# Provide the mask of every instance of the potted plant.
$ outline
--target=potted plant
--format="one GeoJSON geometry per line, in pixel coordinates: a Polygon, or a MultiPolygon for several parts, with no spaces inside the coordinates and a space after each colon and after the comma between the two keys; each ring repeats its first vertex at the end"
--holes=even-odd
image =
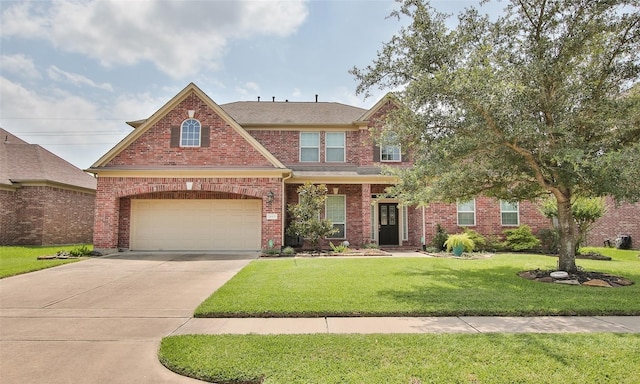
{"type": "Polygon", "coordinates": [[[447,239],[444,244],[446,247],[447,251],[451,251],[456,256],[461,256],[464,251],[472,251],[474,248],[474,243],[467,233],[462,233],[460,234],[455,234],[449,235],[447,239]]]}

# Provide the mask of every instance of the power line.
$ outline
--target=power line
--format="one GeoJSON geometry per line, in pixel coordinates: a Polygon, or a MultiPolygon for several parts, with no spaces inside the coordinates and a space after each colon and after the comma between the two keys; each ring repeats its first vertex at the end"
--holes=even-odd
{"type": "Polygon", "coordinates": [[[3,115],[0,119],[5,120],[49,120],[72,121],[125,121],[128,119],[114,118],[80,118],[58,117],[4,117],[3,115]]]}

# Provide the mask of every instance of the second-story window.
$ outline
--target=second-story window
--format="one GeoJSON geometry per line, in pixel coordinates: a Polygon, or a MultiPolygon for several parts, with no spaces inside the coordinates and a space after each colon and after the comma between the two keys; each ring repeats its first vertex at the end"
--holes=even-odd
{"type": "Polygon", "coordinates": [[[320,148],[320,132],[300,132],[300,162],[319,162],[320,148]]]}
{"type": "Polygon", "coordinates": [[[188,119],[183,122],[181,126],[180,141],[180,146],[185,147],[199,147],[201,144],[201,125],[199,121],[195,119],[188,119]]]}
{"type": "Polygon", "coordinates": [[[325,145],[326,149],[325,162],[345,162],[345,132],[328,132],[325,136],[325,145]]]}
{"type": "Polygon", "coordinates": [[[380,161],[385,162],[401,162],[401,148],[395,133],[387,133],[385,138],[383,138],[382,144],[380,147],[380,161]]]}
{"type": "Polygon", "coordinates": [[[381,150],[380,159],[383,162],[401,162],[401,150],[399,145],[387,145],[381,147],[380,150],[381,150]]]}

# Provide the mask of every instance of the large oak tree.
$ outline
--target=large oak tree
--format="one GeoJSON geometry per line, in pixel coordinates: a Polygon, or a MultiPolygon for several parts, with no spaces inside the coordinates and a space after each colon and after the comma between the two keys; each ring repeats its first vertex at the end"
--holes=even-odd
{"type": "Polygon", "coordinates": [[[384,45],[371,65],[350,70],[358,81],[358,93],[368,94],[373,87],[396,90],[399,108],[387,117],[385,130],[392,132],[413,155],[414,168],[397,173],[401,180],[393,192],[411,203],[464,200],[481,194],[511,201],[540,198],[549,195],[557,200],[561,248],[558,269],[575,272],[575,234],[571,208],[572,197],[612,196],[619,200],[637,201],[640,196],[640,93],[639,85],[640,17],[638,0],[510,0],[500,16],[482,14],[482,6],[467,9],[459,15],[456,28],[447,28],[448,15],[440,13],[424,0],[405,0],[392,15],[407,22],[391,40],[384,45]]]}

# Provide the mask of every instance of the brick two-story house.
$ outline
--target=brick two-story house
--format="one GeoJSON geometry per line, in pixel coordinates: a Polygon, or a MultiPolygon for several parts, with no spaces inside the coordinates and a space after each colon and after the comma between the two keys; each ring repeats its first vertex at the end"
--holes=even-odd
{"type": "Polygon", "coordinates": [[[409,168],[411,161],[398,146],[376,146],[371,139],[371,130],[379,125],[386,110],[393,106],[393,99],[385,96],[369,110],[337,103],[317,102],[288,102],[262,101],[237,102],[219,105],[194,84],[190,84],[148,119],[128,123],[135,129],[87,170],[98,175],[94,237],[94,246],[104,251],[121,249],[144,250],[257,250],[271,245],[279,247],[291,240],[286,235],[288,204],[297,202],[297,188],[306,182],[327,185],[329,193],[324,214],[339,230],[333,242],[348,240],[354,247],[374,241],[381,246],[419,246],[433,237],[436,224],[441,224],[450,232],[456,232],[459,226],[468,226],[485,234],[499,234],[506,228],[526,223],[535,230],[550,225],[531,203],[509,204],[491,199],[481,198],[458,204],[433,204],[426,208],[405,207],[396,200],[381,197],[386,187],[395,183],[394,178],[381,173],[380,164],[409,168]]]}

